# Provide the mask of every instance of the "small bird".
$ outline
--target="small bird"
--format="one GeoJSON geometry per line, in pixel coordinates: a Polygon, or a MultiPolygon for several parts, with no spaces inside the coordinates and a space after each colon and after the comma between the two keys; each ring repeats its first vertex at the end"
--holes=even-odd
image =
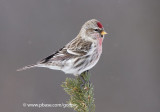
{"type": "Polygon", "coordinates": [[[72,74],[76,76],[78,76],[82,73],[89,70],[90,69],[96,65],[101,55],[102,51],[102,45],[103,39],[105,34],[107,34],[104,30],[103,26],[102,25],[99,21],[95,19],[90,19],[92,20],[87,21],[82,27],[78,35],[71,41],[63,47],[56,52],[33,65],[29,65],[19,69],[16,71],[20,71],[28,69],[35,67],[44,67],[56,70],[60,70],[67,74],[72,74]]]}

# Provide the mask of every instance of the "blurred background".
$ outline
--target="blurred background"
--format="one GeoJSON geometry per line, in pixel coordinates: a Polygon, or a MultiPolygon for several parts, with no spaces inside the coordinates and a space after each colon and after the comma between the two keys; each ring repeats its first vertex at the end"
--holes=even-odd
{"type": "Polygon", "coordinates": [[[67,75],[60,71],[54,71],[49,69],[41,68],[32,69],[20,72],[15,71],[19,68],[29,64],[33,64],[51,54],[69,42],[78,34],[81,27],[87,20],[95,18],[101,22],[108,33],[105,38],[103,44],[103,53],[99,62],[90,72],[92,74],[91,81],[94,85],[95,100],[96,106],[96,112],[160,112],[160,42],[160,1],[158,0],[0,0],[0,111],[3,112],[45,112],[74,112],[73,109],[67,108],[49,108],[23,107],[23,103],[35,103],[39,104],[43,103],[50,104],[56,104],[65,103],[69,98],[60,85],[65,81],[66,77],[75,77],[71,75],[67,75]]]}

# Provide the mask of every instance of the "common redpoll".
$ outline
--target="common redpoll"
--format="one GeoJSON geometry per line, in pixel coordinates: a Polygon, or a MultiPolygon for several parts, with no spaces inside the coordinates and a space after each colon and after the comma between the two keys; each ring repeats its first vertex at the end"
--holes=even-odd
{"type": "Polygon", "coordinates": [[[42,60],[33,65],[29,65],[17,70],[18,71],[20,71],[35,67],[44,67],[56,70],[60,70],[66,73],[67,74],[79,75],[84,72],[90,69],[96,65],[101,55],[102,51],[102,45],[103,39],[105,34],[107,34],[104,30],[103,26],[102,25],[98,20],[94,19],[87,21],[82,27],[79,34],[78,34],[76,38],[75,38],[70,42],[62,48],[58,50],[58,51],[42,60]]]}

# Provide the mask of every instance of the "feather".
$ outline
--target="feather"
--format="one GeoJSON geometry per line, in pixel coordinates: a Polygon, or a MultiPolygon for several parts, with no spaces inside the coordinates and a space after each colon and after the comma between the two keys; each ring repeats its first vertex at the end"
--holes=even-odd
{"type": "Polygon", "coordinates": [[[103,27],[101,23],[99,22],[97,22],[98,27],[101,28],[103,27]]]}
{"type": "Polygon", "coordinates": [[[38,67],[37,64],[33,64],[35,65],[29,65],[19,69],[17,69],[17,71],[21,71],[26,70],[31,68],[38,67]]]}

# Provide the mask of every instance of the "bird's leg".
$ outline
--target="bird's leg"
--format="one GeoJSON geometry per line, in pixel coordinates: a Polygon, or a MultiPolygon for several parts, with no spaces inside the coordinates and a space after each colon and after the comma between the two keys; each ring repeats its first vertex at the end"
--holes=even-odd
{"type": "MultiPolygon", "coordinates": [[[[89,75],[89,70],[87,70],[86,73],[86,75],[89,75]]],[[[89,86],[90,88],[90,79],[88,79],[89,86]]]]}
{"type": "Polygon", "coordinates": [[[83,76],[84,75],[89,75],[88,72],[89,74],[89,70],[86,71],[80,75],[79,76],[80,80],[81,78],[82,83],[80,87],[82,88],[86,83],[89,83],[89,88],[90,86],[90,80],[86,81],[83,76]]]}
{"type": "Polygon", "coordinates": [[[80,80],[81,78],[82,83],[80,87],[82,90],[82,88],[85,84],[86,82],[83,77],[82,75],[79,75],[80,80]]]}
{"type": "Polygon", "coordinates": [[[87,70],[86,72],[88,75],[89,71],[89,70],[87,70]]]}

